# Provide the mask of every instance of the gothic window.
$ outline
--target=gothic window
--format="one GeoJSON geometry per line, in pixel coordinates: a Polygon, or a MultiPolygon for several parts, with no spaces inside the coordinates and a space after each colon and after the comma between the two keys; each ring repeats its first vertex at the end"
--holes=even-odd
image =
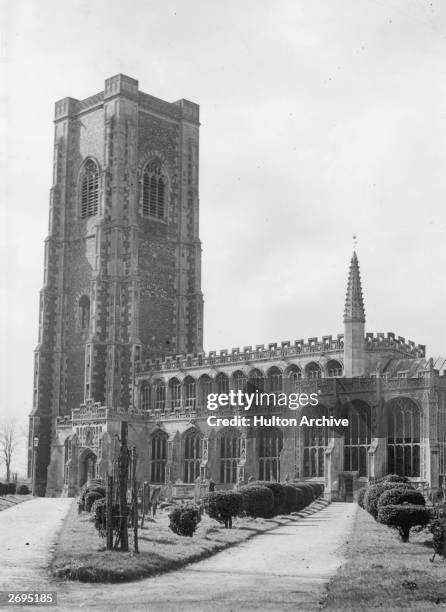
{"type": "Polygon", "coordinates": [[[368,451],[371,441],[371,409],[369,405],[364,402],[355,402],[355,404],[349,406],[348,415],[349,426],[345,429],[344,446],[344,471],[358,471],[360,477],[367,477],[368,451]]]}
{"type": "Polygon", "coordinates": [[[282,392],[282,374],[280,370],[276,367],[272,367],[268,372],[268,386],[269,392],[273,393],[278,394],[282,392]]]}
{"type": "Polygon", "coordinates": [[[167,458],[167,435],[160,431],[152,436],[150,443],[151,446],[150,451],[150,482],[158,484],[163,484],[165,481],[165,477],[167,458]]]}
{"type": "Polygon", "coordinates": [[[240,371],[235,371],[232,377],[233,381],[233,387],[235,391],[240,391],[244,392],[246,391],[246,387],[247,379],[244,373],[240,371]]]}
{"type": "Polygon", "coordinates": [[[302,378],[302,372],[299,367],[293,364],[287,369],[286,373],[289,383],[289,388],[290,392],[295,392],[299,390],[299,382],[302,378]]]}
{"type": "Polygon", "coordinates": [[[388,406],[388,472],[410,477],[416,477],[420,476],[420,450],[421,446],[420,439],[421,417],[419,408],[414,402],[407,398],[398,398],[391,401],[388,406]]]}
{"type": "Polygon", "coordinates": [[[318,364],[314,362],[312,362],[307,365],[305,369],[306,377],[309,379],[317,379],[321,378],[321,370],[318,364]]]}
{"type": "Polygon", "coordinates": [[[186,408],[195,409],[196,405],[196,381],[191,377],[189,376],[184,379],[184,397],[185,399],[184,404],[186,408]]]}
{"type": "MultiPolygon", "coordinates": [[[[325,451],[328,445],[328,428],[324,426],[305,426],[304,428],[304,477],[324,477],[324,461],[325,451]]],[[[307,414],[310,418],[316,416],[313,414],[307,414]]]]}
{"type": "Polygon", "coordinates": [[[217,393],[220,394],[228,394],[229,390],[229,381],[228,377],[224,374],[223,373],[219,373],[216,378],[217,393]]]}
{"type": "Polygon", "coordinates": [[[228,430],[220,437],[220,483],[237,483],[237,468],[240,457],[240,434],[237,432],[228,430]]]}
{"type": "Polygon", "coordinates": [[[174,379],[169,380],[170,402],[171,410],[177,409],[181,407],[181,382],[176,378],[172,378],[174,379]]]}
{"type": "Polygon", "coordinates": [[[145,411],[146,411],[150,410],[151,404],[150,399],[151,401],[151,390],[149,385],[146,381],[142,384],[141,391],[141,409],[145,411]]]}
{"type": "Polygon", "coordinates": [[[201,439],[200,434],[195,430],[193,430],[185,436],[184,443],[184,483],[193,483],[200,474],[201,452],[201,439]]]}
{"type": "Polygon", "coordinates": [[[147,164],[143,173],[143,183],[142,206],[143,216],[164,219],[166,215],[166,206],[167,182],[165,173],[160,162],[156,160],[147,164]]]}
{"type": "Polygon", "coordinates": [[[260,428],[257,439],[259,464],[259,480],[272,481],[280,482],[280,454],[283,444],[283,432],[277,428],[260,428]]]}
{"type": "Polygon", "coordinates": [[[164,412],[166,403],[166,388],[164,382],[158,381],[155,386],[155,409],[164,412]]]}
{"type": "Polygon", "coordinates": [[[204,375],[199,378],[198,384],[199,392],[198,401],[200,407],[207,407],[207,399],[208,395],[212,392],[212,380],[208,375],[204,375]]]}
{"type": "Polygon", "coordinates": [[[99,195],[99,170],[97,164],[91,159],[87,159],[82,168],[80,178],[80,198],[81,218],[85,218],[97,215],[98,211],[99,195]]]}
{"type": "Polygon", "coordinates": [[[79,315],[80,327],[82,330],[86,330],[89,328],[90,318],[90,301],[87,295],[83,295],[79,300],[79,315]]]}
{"type": "Polygon", "coordinates": [[[343,373],[343,369],[341,364],[337,361],[336,360],[332,360],[327,363],[326,369],[328,377],[342,377],[343,373]]]}

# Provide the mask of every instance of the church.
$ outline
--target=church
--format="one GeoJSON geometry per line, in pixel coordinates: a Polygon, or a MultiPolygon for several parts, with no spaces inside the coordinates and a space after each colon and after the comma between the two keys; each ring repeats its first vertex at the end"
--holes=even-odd
{"type": "Polygon", "coordinates": [[[354,250],[349,267],[341,334],[203,352],[203,297],[201,289],[201,244],[199,236],[199,105],[184,99],[170,103],[140,91],[136,79],[120,74],[107,79],[103,90],[84,100],[65,98],[55,104],[53,183],[50,191],[48,236],[45,241],[44,281],[40,296],[38,344],[35,351],[33,397],[29,431],[28,470],[38,495],[73,496],[89,478],[101,478],[114,470],[122,422],[127,423],[129,443],[138,453],[137,479],[161,486],[164,497],[191,498],[198,484],[214,481],[217,488],[231,488],[252,479],[283,481],[299,479],[322,482],[328,499],[353,501],[357,490],[369,480],[391,472],[404,475],[433,494],[446,487],[446,358],[426,357],[425,348],[394,333],[366,332],[364,302],[357,254],[354,250]],[[247,411],[245,404],[208,409],[208,395],[226,396],[232,392],[260,397],[247,411]],[[268,400],[280,394],[318,397],[318,403],[292,409],[268,400]],[[315,424],[325,418],[348,424],[333,427],[315,424]],[[227,418],[231,425],[213,424],[210,415],[227,418]],[[292,419],[313,424],[300,426],[279,425],[292,419]],[[269,426],[254,426],[254,417],[269,426]]]}

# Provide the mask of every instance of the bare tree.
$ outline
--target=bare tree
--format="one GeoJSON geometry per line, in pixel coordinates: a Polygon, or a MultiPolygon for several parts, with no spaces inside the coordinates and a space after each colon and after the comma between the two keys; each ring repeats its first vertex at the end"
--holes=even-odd
{"type": "Polygon", "coordinates": [[[0,456],[6,467],[6,481],[9,482],[11,475],[11,465],[14,452],[19,442],[19,434],[18,434],[15,420],[5,420],[0,423],[0,456]]]}

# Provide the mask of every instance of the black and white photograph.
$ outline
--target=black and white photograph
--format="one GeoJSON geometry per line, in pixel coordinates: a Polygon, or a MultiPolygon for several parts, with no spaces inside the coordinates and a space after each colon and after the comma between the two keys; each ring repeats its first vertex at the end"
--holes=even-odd
{"type": "Polygon", "coordinates": [[[51,608],[66,611],[229,612],[446,610],[446,79],[446,3],[441,0],[50,0],[0,0],[0,170],[2,293],[1,307],[0,508],[0,610],[51,608]]]}

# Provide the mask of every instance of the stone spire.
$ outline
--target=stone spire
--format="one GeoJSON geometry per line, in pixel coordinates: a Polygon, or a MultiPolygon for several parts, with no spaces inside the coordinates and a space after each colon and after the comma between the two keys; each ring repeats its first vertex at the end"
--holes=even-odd
{"type": "Polygon", "coordinates": [[[352,257],[350,265],[344,314],[344,323],[351,322],[365,322],[365,315],[363,298],[360,274],[359,265],[356,251],[354,251],[352,257]]]}

